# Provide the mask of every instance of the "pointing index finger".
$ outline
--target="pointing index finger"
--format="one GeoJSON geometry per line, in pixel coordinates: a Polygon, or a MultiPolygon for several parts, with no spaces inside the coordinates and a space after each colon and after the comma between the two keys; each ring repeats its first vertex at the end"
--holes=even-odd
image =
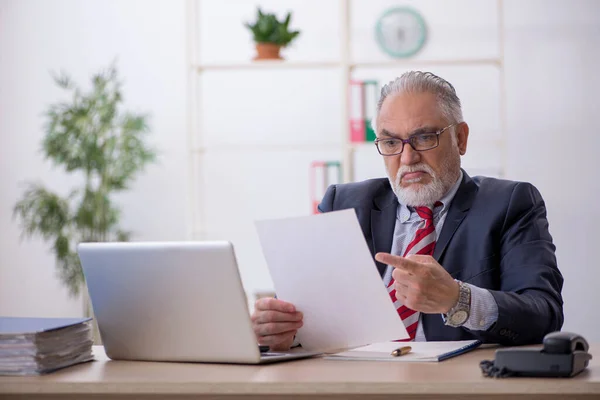
{"type": "Polygon", "coordinates": [[[418,267],[418,263],[407,259],[403,257],[397,256],[387,253],[377,253],[375,257],[376,260],[382,263],[387,264],[399,269],[403,270],[407,272],[412,272],[418,267]]]}

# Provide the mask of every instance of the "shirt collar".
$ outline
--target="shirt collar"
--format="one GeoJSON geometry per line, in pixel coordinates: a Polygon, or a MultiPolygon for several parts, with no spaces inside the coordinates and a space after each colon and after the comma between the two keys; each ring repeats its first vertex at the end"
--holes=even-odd
{"type": "MultiPolygon", "coordinates": [[[[434,208],[434,215],[436,215],[443,212],[447,212],[448,209],[459,188],[463,178],[463,173],[461,168],[459,177],[455,183],[445,195],[439,200],[443,206],[434,208]]],[[[402,223],[406,223],[410,218],[413,211],[414,213],[414,208],[399,203],[398,211],[397,216],[402,223]]]]}

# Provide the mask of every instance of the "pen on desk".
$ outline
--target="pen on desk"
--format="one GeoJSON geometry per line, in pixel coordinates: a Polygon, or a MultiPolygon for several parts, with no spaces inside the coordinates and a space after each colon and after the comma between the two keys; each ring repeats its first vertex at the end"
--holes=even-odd
{"type": "Polygon", "coordinates": [[[412,348],[409,346],[405,346],[396,349],[392,351],[391,355],[395,357],[401,356],[407,354],[411,351],[412,348]]]}

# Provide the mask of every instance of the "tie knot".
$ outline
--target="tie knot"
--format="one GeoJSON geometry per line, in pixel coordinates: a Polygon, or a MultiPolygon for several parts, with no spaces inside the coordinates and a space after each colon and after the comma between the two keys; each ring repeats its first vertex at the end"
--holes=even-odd
{"type": "MultiPolygon", "coordinates": [[[[433,220],[433,207],[429,206],[416,206],[415,210],[419,216],[421,218],[425,220],[433,220]]],[[[434,205],[434,207],[437,207],[443,205],[441,202],[437,201],[434,205]]]]}
{"type": "Polygon", "coordinates": [[[418,206],[414,208],[416,209],[415,210],[419,216],[421,218],[425,220],[432,220],[433,218],[433,213],[432,208],[431,208],[427,206],[418,206]]]}

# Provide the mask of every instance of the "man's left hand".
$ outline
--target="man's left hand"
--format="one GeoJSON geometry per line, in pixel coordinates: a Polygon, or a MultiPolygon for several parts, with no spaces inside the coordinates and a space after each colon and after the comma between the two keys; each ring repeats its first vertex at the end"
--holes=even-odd
{"type": "Polygon", "coordinates": [[[432,257],[428,255],[410,255],[406,257],[397,256],[386,253],[376,253],[375,260],[390,265],[395,268],[392,274],[397,298],[408,308],[425,313],[436,313],[445,314],[457,303],[459,296],[459,285],[441,265],[432,257]]]}

